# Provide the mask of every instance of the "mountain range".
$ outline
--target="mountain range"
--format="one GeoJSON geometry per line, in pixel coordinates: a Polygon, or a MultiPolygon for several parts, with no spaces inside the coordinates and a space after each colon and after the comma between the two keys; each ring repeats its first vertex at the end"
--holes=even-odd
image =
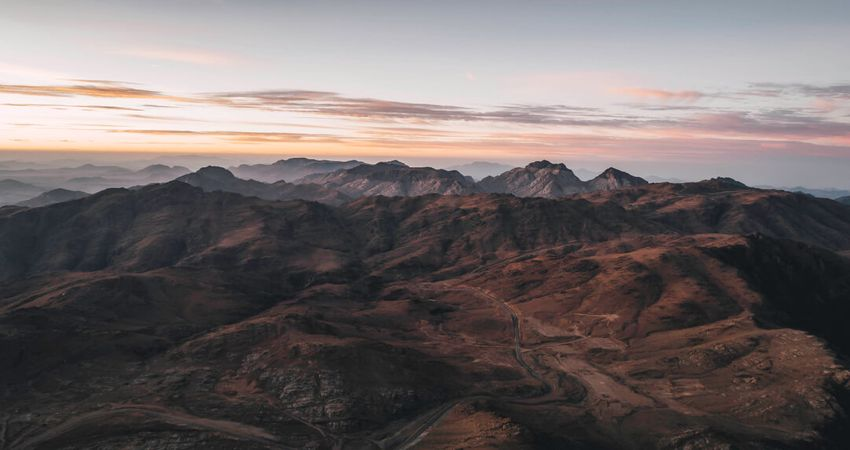
{"type": "Polygon", "coordinates": [[[0,180],[8,179],[32,186],[27,194],[7,199],[7,193],[11,191],[9,187],[0,190],[0,204],[11,204],[27,200],[41,193],[58,188],[81,191],[93,193],[104,189],[167,182],[190,172],[187,168],[179,166],[168,166],[159,164],[151,165],[139,170],[132,170],[117,166],[101,166],[88,164],[75,167],[61,168],[28,168],[24,169],[14,168],[19,166],[0,167],[0,180]]]}
{"type": "Polygon", "coordinates": [[[610,167],[601,174],[586,182],[582,181],[569,169],[563,164],[554,164],[544,160],[531,163],[523,168],[515,168],[500,175],[487,177],[481,180],[480,185],[483,191],[494,193],[509,193],[522,197],[536,197],[555,198],[584,192],[619,189],[625,187],[649,184],[646,180],[631,175],[610,167]]]}
{"type": "Polygon", "coordinates": [[[196,172],[181,176],[176,180],[202,189],[209,192],[216,191],[231,192],[243,195],[256,197],[268,200],[285,200],[300,199],[336,205],[349,201],[349,197],[336,190],[328,189],[316,184],[305,183],[301,184],[294,184],[281,181],[269,184],[254,180],[245,180],[238,178],[228,170],[220,167],[211,166],[200,169],[196,172]]]}
{"type": "Polygon", "coordinates": [[[293,181],[311,175],[333,172],[342,169],[349,169],[365,163],[356,160],[342,161],[317,160],[306,158],[291,158],[280,160],[271,164],[239,165],[230,169],[235,175],[241,178],[258,180],[263,182],[272,183],[279,181],[293,181]]]}
{"type": "MultiPolygon", "coordinates": [[[[750,188],[728,178],[692,183],[642,184],[612,170],[599,177],[598,189],[556,199],[490,193],[401,196],[370,195],[374,192],[418,193],[442,189],[478,189],[470,179],[451,171],[422,170],[387,162],[308,176],[358,197],[335,206],[306,200],[279,200],[273,184],[239,179],[224,168],[207,168],[172,182],[129,189],[109,189],[83,198],[42,207],[0,209],[0,375],[4,448],[447,448],[843,448],[847,446],[850,332],[846,324],[850,303],[850,206],[802,194],[750,188]],[[399,173],[414,174],[409,183],[393,184],[399,173]],[[246,193],[223,192],[222,186],[246,193]]],[[[565,186],[576,183],[565,169],[542,164],[529,168],[565,186]]],[[[548,182],[535,191],[558,196],[565,189],[548,182]]],[[[507,186],[526,174],[505,176],[507,186]]]]}

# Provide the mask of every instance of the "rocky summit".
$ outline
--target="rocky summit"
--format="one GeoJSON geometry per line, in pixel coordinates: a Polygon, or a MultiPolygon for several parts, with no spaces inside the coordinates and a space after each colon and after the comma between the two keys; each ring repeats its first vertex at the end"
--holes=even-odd
{"type": "Polygon", "coordinates": [[[555,164],[544,160],[531,163],[522,168],[516,168],[496,176],[487,177],[481,180],[479,184],[484,192],[501,193],[509,193],[522,197],[537,197],[556,198],[584,192],[619,189],[627,187],[649,184],[646,180],[616,169],[610,168],[588,182],[582,181],[569,169],[563,163],[555,164]]]}

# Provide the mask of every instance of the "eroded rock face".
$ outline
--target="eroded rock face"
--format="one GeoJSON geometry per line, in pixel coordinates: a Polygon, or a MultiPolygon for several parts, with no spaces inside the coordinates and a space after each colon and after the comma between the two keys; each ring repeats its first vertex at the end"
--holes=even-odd
{"type": "Polygon", "coordinates": [[[610,168],[591,180],[585,182],[581,180],[569,169],[563,164],[554,164],[544,160],[531,163],[523,168],[515,168],[500,175],[487,177],[481,180],[479,184],[483,191],[494,193],[508,193],[521,197],[534,197],[557,198],[580,193],[596,191],[608,191],[649,184],[645,180],[614,168],[610,168]]]}
{"type": "Polygon", "coordinates": [[[495,177],[487,177],[481,180],[479,184],[485,192],[498,193],[509,193],[522,197],[538,197],[555,198],[587,191],[588,187],[570,170],[563,164],[554,164],[547,161],[539,161],[530,164],[523,168],[516,168],[495,177]]]}
{"type": "Polygon", "coordinates": [[[703,183],[649,185],[559,199],[527,198],[494,194],[358,199],[339,208],[302,201],[279,202],[203,190],[180,183],[99,193],[76,201],[0,214],[0,361],[9,362],[0,373],[4,446],[11,448],[207,447],[212,448],[459,448],[799,448],[847,446],[848,338],[843,320],[850,312],[850,261],[834,252],[850,250],[850,215],[831,201],[781,192],[749,189],[723,179],[703,183]]]}

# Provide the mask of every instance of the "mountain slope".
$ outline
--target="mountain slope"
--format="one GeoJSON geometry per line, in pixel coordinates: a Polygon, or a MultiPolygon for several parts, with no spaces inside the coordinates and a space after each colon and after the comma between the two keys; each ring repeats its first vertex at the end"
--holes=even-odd
{"type": "Polygon", "coordinates": [[[836,208],[833,201],[803,194],[750,188],[734,180],[725,177],[694,183],[659,183],[623,190],[582,194],[582,198],[597,203],[613,202],[656,222],[665,224],[683,233],[707,233],[711,232],[741,234],[759,233],[771,236],[795,240],[821,246],[833,250],[850,250],[850,229],[846,226],[850,218],[850,208],[836,208]]]}
{"type": "Polygon", "coordinates": [[[7,412],[3,445],[13,448],[182,447],[237,448],[402,448],[412,444],[458,448],[476,441],[503,448],[846,448],[849,336],[841,320],[849,314],[850,260],[787,238],[816,242],[839,251],[847,242],[825,236],[850,230],[850,216],[824,213],[834,202],[781,192],[750,189],[726,179],[701,183],[653,185],[553,199],[486,194],[463,196],[367,197],[336,207],[303,201],[271,201],[224,192],[207,192],[181,182],[105,191],[79,200],[0,214],[0,360],[7,362],[0,374],[0,398],[7,412]],[[760,224],[762,234],[741,236],[746,224],[760,224]],[[782,227],[767,227],[765,211],[782,227]],[[716,214],[720,204],[732,215],[716,214]]]}

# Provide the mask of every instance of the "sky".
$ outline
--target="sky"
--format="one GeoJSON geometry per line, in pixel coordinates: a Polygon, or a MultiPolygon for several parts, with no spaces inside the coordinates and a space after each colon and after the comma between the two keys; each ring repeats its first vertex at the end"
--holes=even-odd
{"type": "Polygon", "coordinates": [[[0,151],[19,156],[41,152],[84,154],[94,161],[112,155],[205,154],[242,158],[304,156],[331,158],[398,159],[442,165],[481,160],[518,164],[543,158],[590,170],[614,166],[640,174],[690,179],[729,175],[750,184],[850,188],[850,1],[762,1],[456,0],[452,1],[192,0],[0,0],[0,151]]]}

